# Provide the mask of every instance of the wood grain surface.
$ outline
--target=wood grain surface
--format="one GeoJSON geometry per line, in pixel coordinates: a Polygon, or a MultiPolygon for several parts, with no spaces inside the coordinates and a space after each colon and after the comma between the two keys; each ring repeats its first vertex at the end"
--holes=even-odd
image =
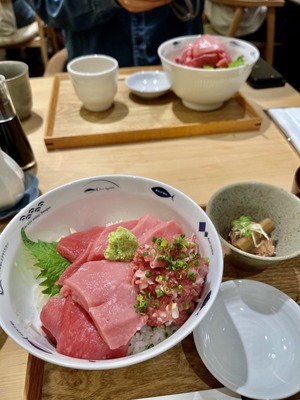
{"type": "MultiPolygon", "coordinates": [[[[213,193],[222,186],[241,181],[263,181],[290,190],[294,174],[300,163],[299,156],[276,125],[271,121],[263,110],[276,107],[300,107],[300,94],[289,85],[279,88],[256,90],[244,84],[240,92],[255,109],[263,121],[258,131],[213,134],[164,140],[106,145],[48,151],[44,141],[53,82],[53,78],[34,78],[30,80],[33,94],[33,111],[31,117],[22,122],[34,151],[38,163],[33,173],[38,176],[40,193],[45,193],[61,185],[77,179],[106,174],[132,174],[159,180],[175,187],[183,192],[199,204],[206,204],[213,193]]],[[[65,369],[34,359],[4,333],[0,327],[0,395],[2,400],[103,399],[119,399],[124,400],[212,388],[222,386],[209,373],[203,365],[195,350],[192,335],[187,338],[173,349],[156,358],[133,367],[113,371],[87,372],[65,369]]],[[[231,267],[225,258],[224,280],[233,279],[256,279],[270,284],[285,292],[299,303],[300,260],[253,274],[231,267]]],[[[0,221],[0,231],[5,228],[10,219],[0,221]]],[[[122,71],[121,76],[135,71],[131,70],[122,71]]],[[[292,398],[300,399],[300,393],[292,398]]]]}
{"type": "Polygon", "coordinates": [[[79,147],[153,140],[213,134],[224,132],[241,132],[258,130],[261,125],[261,119],[254,109],[243,96],[239,93],[225,103],[222,107],[215,111],[203,112],[191,110],[184,106],[179,98],[171,91],[157,99],[143,99],[131,93],[124,83],[126,75],[122,74],[118,81],[118,91],[112,107],[106,111],[99,113],[90,112],[85,109],[75,93],[71,82],[67,74],[59,74],[54,77],[51,100],[48,112],[45,136],[45,144],[49,150],[64,148],[79,147]]]}
{"type": "MultiPolygon", "coordinates": [[[[41,362],[36,361],[36,368],[31,369],[34,357],[29,357],[29,370],[30,376],[27,375],[27,393],[26,400],[59,400],[63,399],[74,400],[78,399],[91,400],[129,400],[140,398],[190,392],[222,387],[221,383],[216,380],[206,368],[198,354],[191,334],[178,345],[158,357],[130,367],[103,371],[83,371],[65,368],[47,363],[41,369],[41,362]],[[35,389],[40,387],[42,381],[41,392],[35,389]]],[[[258,280],[269,284],[284,292],[300,304],[300,289],[299,285],[300,271],[300,257],[261,271],[245,271],[232,266],[225,256],[223,281],[235,279],[247,279],[258,280]]],[[[295,400],[300,398],[300,393],[289,398],[295,400]]]]}

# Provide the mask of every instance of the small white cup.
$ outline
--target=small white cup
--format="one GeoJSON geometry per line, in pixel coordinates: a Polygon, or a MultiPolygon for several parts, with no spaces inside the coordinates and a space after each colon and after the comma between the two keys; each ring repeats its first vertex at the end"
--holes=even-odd
{"type": "Polygon", "coordinates": [[[6,83],[13,103],[17,113],[20,119],[23,120],[30,117],[32,109],[32,93],[29,78],[29,68],[27,64],[20,61],[9,60],[5,61],[0,61],[0,75],[5,76],[6,83]]]}
{"type": "Polygon", "coordinates": [[[77,97],[81,100],[85,108],[90,111],[97,112],[104,111],[111,107],[115,96],[117,92],[118,68],[118,63],[116,59],[105,55],[87,55],[76,58],[70,61],[67,65],[67,69],[77,97]]]}

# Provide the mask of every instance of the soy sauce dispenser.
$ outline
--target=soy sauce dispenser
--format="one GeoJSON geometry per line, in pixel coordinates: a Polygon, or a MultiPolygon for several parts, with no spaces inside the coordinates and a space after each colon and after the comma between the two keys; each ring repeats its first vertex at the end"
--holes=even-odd
{"type": "Polygon", "coordinates": [[[26,170],[32,167],[36,164],[35,158],[32,149],[16,112],[8,90],[4,75],[0,75],[0,148],[12,158],[13,158],[22,169],[26,170]]]}

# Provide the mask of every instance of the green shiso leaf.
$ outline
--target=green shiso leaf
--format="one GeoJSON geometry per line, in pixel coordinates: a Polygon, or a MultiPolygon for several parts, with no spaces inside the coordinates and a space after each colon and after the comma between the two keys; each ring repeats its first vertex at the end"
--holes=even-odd
{"type": "Polygon", "coordinates": [[[240,56],[234,60],[230,63],[229,62],[228,68],[231,68],[238,67],[245,64],[244,56],[240,56]]]}
{"type": "Polygon", "coordinates": [[[39,268],[40,272],[37,278],[42,280],[40,285],[46,288],[41,292],[51,296],[53,296],[59,293],[61,286],[55,284],[55,283],[66,268],[70,265],[70,261],[60,255],[57,250],[57,242],[47,242],[39,240],[36,243],[28,238],[23,227],[21,230],[21,234],[22,240],[26,248],[29,252],[36,260],[34,266],[39,268]]]}
{"type": "Polygon", "coordinates": [[[227,67],[217,67],[217,68],[210,65],[203,65],[202,69],[211,69],[228,68],[233,68],[238,67],[245,64],[244,56],[240,56],[236,58],[236,59],[229,63],[227,67]]]}

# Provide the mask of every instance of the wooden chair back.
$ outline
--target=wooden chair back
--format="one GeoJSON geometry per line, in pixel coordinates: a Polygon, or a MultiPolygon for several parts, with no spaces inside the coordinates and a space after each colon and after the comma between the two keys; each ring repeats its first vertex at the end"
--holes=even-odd
{"type": "Polygon", "coordinates": [[[246,7],[250,8],[262,6],[267,6],[266,25],[267,27],[265,45],[265,52],[264,57],[269,64],[273,64],[274,53],[275,39],[275,31],[276,17],[275,15],[277,7],[283,7],[285,4],[285,0],[209,0],[213,3],[221,5],[225,5],[235,7],[235,12],[231,24],[228,29],[226,36],[235,37],[243,15],[244,10],[246,7]]]}
{"type": "Polygon", "coordinates": [[[47,40],[49,40],[51,44],[54,53],[56,53],[59,49],[58,43],[55,30],[51,27],[47,26],[37,15],[36,17],[36,21],[29,25],[19,29],[13,34],[9,36],[0,37],[0,49],[6,49],[19,48],[23,49],[28,48],[40,48],[44,69],[46,68],[49,60],[48,49],[47,44],[47,40]]]}

